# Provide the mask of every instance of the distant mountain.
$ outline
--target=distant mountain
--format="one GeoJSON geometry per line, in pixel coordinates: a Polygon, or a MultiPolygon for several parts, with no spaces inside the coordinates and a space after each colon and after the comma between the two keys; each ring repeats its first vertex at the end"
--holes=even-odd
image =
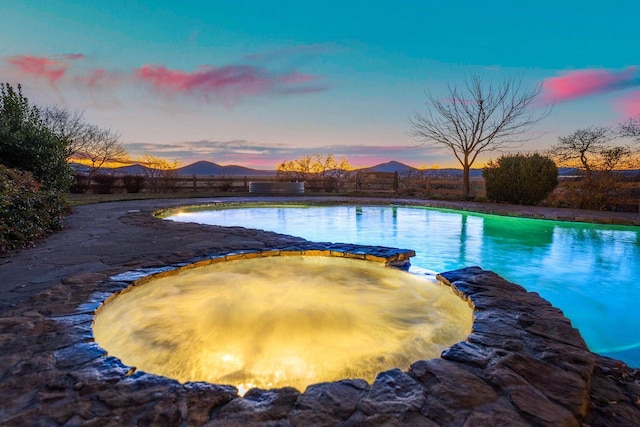
{"type": "Polygon", "coordinates": [[[417,172],[419,169],[404,164],[396,161],[389,161],[391,162],[384,163],[370,167],[360,169],[361,171],[372,172],[384,172],[391,173],[395,172],[402,173],[413,172],[417,172]]]}
{"type": "MultiPolygon", "coordinates": [[[[102,167],[98,169],[97,173],[102,174],[125,175],[145,175],[149,168],[139,164],[129,165],[130,166],[118,167],[112,168],[102,167]]],[[[70,165],[73,170],[78,173],[84,174],[88,174],[91,172],[91,168],[89,166],[77,163],[71,162],[70,165]]]]}
{"type": "Polygon", "coordinates": [[[275,171],[271,170],[258,170],[236,165],[223,166],[218,164],[206,161],[199,161],[184,167],[176,169],[177,175],[209,175],[242,176],[275,175],[275,171]]]}
{"type": "Polygon", "coordinates": [[[108,169],[112,173],[116,175],[148,175],[149,170],[151,169],[139,164],[135,164],[133,165],[108,169]]]}
{"type": "Polygon", "coordinates": [[[560,167],[559,169],[558,167],[558,172],[559,176],[574,176],[579,174],[579,172],[577,168],[568,168],[560,167]]]}
{"type": "MultiPolygon", "coordinates": [[[[392,173],[397,172],[400,174],[417,173],[424,174],[428,176],[462,177],[463,173],[462,169],[449,168],[427,169],[418,169],[396,161],[391,161],[389,162],[366,168],[358,169],[362,171],[373,172],[383,172],[392,173]]],[[[482,177],[482,169],[470,169],[470,177],[482,177]]]]}
{"type": "MultiPolygon", "coordinates": [[[[438,169],[426,169],[425,172],[429,175],[435,176],[458,177],[463,177],[463,170],[455,168],[440,168],[438,169]]],[[[472,178],[482,177],[482,169],[477,169],[471,168],[469,171],[469,176],[472,178]]]]}
{"type": "MultiPolygon", "coordinates": [[[[176,170],[178,175],[243,176],[275,176],[276,170],[259,170],[236,165],[223,166],[209,161],[199,161],[176,170]]],[[[397,172],[403,176],[409,173],[436,177],[453,178],[461,178],[463,174],[462,169],[452,168],[424,169],[418,169],[396,161],[390,161],[369,167],[355,170],[357,171],[380,172],[392,173],[397,172]]],[[[100,168],[99,173],[119,175],[154,175],[149,173],[150,169],[139,163],[133,165],[115,168],[100,168]]],[[[575,168],[562,168],[558,168],[559,176],[568,178],[579,175],[579,170],[575,168]]],[[[71,162],[70,166],[76,173],[87,174],[91,171],[88,166],[77,163],[71,162]]],[[[470,178],[482,177],[482,169],[470,169],[470,178]]],[[[640,170],[626,170],[617,172],[627,175],[639,175],[640,170]]]]}

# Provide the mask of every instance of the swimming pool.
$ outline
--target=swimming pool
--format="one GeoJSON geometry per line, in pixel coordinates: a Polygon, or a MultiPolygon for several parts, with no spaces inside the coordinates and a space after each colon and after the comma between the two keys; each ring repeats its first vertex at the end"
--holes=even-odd
{"type": "Polygon", "coordinates": [[[439,272],[475,265],[494,271],[507,279],[539,294],[561,310],[579,330],[592,351],[622,360],[634,367],[640,366],[640,311],[636,306],[640,298],[640,227],[604,225],[520,218],[420,207],[390,206],[274,206],[246,207],[177,211],[167,218],[175,221],[255,228],[301,237],[316,242],[330,241],[413,249],[418,254],[412,260],[413,265],[439,272]]]}

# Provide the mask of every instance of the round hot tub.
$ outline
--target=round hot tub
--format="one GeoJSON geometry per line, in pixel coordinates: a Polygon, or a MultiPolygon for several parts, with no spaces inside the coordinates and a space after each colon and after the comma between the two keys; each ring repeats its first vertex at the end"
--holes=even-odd
{"type": "Polygon", "coordinates": [[[471,331],[472,308],[438,281],[373,262],[329,256],[263,256],[253,258],[214,263],[204,266],[184,269],[131,286],[102,306],[94,321],[95,340],[112,355],[140,370],[176,379],[181,382],[202,381],[236,386],[241,394],[252,387],[271,388],[290,386],[303,390],[311,384],[348,378],[362,378],[371,382],[379,372],[394,368],[407,369],[414,361],[438,357],[445,348],[465,339],[471,331]]]}

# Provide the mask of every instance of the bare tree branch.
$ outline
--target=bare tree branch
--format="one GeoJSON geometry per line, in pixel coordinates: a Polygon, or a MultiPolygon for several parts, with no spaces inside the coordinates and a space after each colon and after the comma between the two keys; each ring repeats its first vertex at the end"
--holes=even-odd
{"type": "Polygon", "coordinates": [[[472,74],[465,80],[464,91],[460,92],[456,85],[448,85],[448,97],[443,99],[427,92],[426,113],[416,112],[410,120],[411,129],[409,134],[425,144],[450,149],[463,168],[465,188],[464,197],[469,197],[469,170],[480,153],[513,147],[533,138],[529,131],[550,113],[550,108],[536,109],[533,104],[541,89],[539,85],[533,88],[524,87],[520,80],[507,79],[497,84],[486,82],[478,75],[472,74]]]}
{"type": "Polygon", "coordinates": [[[615,144],[623,135],[608,126],[593,126],[584,129],[580,129],[567,136],[559,137],[558,143],[550,148],[549,155],[560,165],[566,167],[576,167],[585,171],[588,176],[593,172],[610,172],[616,169],[625,169],[633,166],[633,150],[628,146],[615,144]]]}
{"type": "Polygon", "coordinates": [[[54,104],[42,110],[44,124],[58,136],[68,141],[68,149],[67,158],[85,160],[90,162],[90,175],[94,174],[103,166],[111,162],[124,162],[128,157],[126,150],[119,144],[120,135],[116,132],[93,125],[85,122],[83,112],[75,111],[71,112],[54,104]]]}

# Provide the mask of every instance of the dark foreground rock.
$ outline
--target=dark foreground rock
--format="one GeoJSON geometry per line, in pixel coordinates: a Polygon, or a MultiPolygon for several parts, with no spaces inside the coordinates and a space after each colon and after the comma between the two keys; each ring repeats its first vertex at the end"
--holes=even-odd
{"type": "MultiPolygon", "coordinates": [[[[0,312],[0,426],[227,426],[248,425],[271,426],[358,426],[363,425],[454,426],[583,425],[606,426],[640,426],[640,374],[622,363],[590,353],[580,335],[561,312],[539,296],[477,267],[443,273],[438,278],[474,308],[473,331],[466,340],[444,351],[440,359],[416,360],[406,372],[396,369],[380,373],[372,385],[356,378],[313,385],[303,391],[287,388],[268,390],[252,389],[242,398],[232,386],[203,383],[182,383],[136,370],[109,355],[93,341],[92,324],[94,314],[107,298],[147,275],[182,267],[188,262],[206,263],[212,257],[231,253],[230,258],[290,251],[317,255],[338,254],[401,265],[411,251],[311,243],[297,238],[241,229],[227,230],[205,226],[165,224],[150,219],[147,212],[123,212],[90,232],[88,239],[72,254],[64,252],[65,261],[41,248],[37,254],[40,261],[52,262],[54,269],[34,264],[33,271],[47,271],[41,281],[31,280],[25,285],[38,290],[18,303],[7,304],[0,312]],[[115,223],[121,228],[113,232],[121,239],[130,236],[141,241],[130,249],[106,238],[115,223]],[[69,269],[75,259],[80,267],[69,269]]],[[[3,279],[19,281],[20,272],[15,268],[3,279]]],[[[60,245],[71,244],[72,236],[60,234],[60,245]]]]}
{"type": "MultiPolygon", "coordinates": [[[[475,267],[440,274],[439,279],[474,307],[473,331],[467,340],[445,350],[439,359],[415,361],[407,372],[396,369],[380,373],[371,386],[362,380],[352,379],[313,385],[303,392],[290,388],[267,390],[253,389],[241,398],[234,387],[204,383],[181,384],[173,380],[137,371],[105,353],[93,340],[91,326],[94,312],[109,296],[149,273],[168,274],[166,267],[142,269],[110,278],[97,275],[71,277],[65,284],[36,296],[29,307],[23,307],[0,319],[0,350],[3,356],[0,366],[0,424],[10,426],[42,425],[59,426],[103,425],[214,426],[256,425],[266,426],[403,425],[417,426],[540,425],[640,425],[640,375],[620,362],[597,356],[588,351],[579,333],[561,313],[540,297],[489,272],[475,267]]],[[[332,253],[317,244],[304,243],[267,252],[272,256],[283,250],[319,255],[332,253]]],[[[410,253],[370,248],[379,258],[399,259],[410,253]]],[[[366,259],[367,248],[351,246],[341,254],[366,259]]],[[[230,259],[256,256],[256,251],[230,254],[230,259]]]]}

